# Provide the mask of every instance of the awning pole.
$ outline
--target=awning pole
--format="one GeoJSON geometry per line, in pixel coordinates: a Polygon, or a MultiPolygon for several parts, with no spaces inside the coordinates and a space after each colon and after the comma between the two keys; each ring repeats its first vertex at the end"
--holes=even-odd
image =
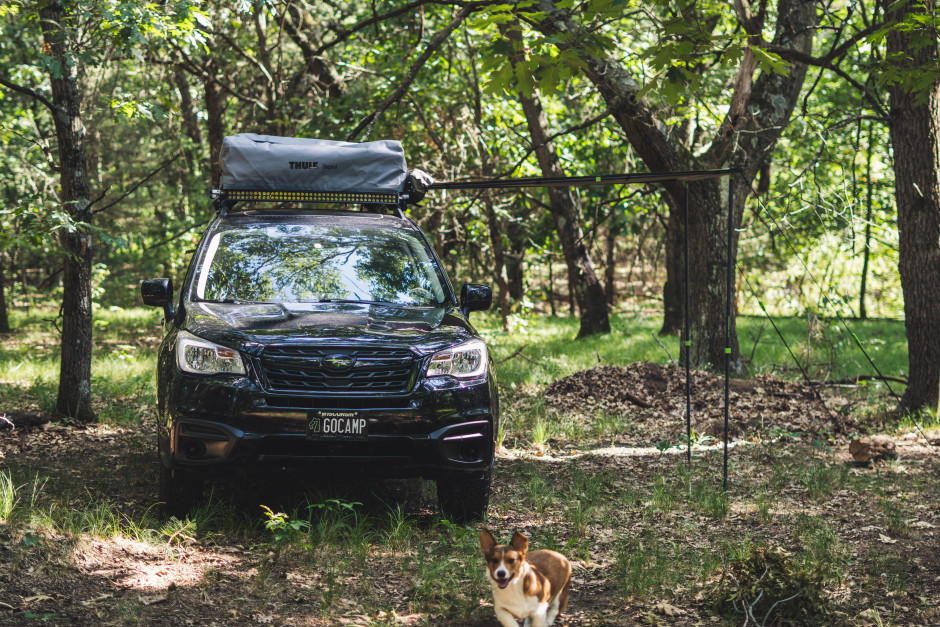
{"type": "Polygon", "coordinates": [[[729,194],[727,224],[727,236],[726,311],[726,338],[725,353],[726,359],[725,382],[724,434],[723,485],[723,489],[727,492],[728,476],[728,456],[730,389],[731,349],[731,344],[733,265],[732,253],[733,225],[734,179],[733,174],[729,176],[729,194]]]}
{"type": "Polygon", "coordinates": [[[691,347],[690,330],[690,295],[689,230],[689,186],[687,182],[684,187],[685,195],[684,235],[685,293],[685,326],[683,342],[684,342],[686,379],[686,407],[687,429],[687,461],[690,465],[692,456],[691,449],[691,395],[690,372],[690,351],[691,347]]]}

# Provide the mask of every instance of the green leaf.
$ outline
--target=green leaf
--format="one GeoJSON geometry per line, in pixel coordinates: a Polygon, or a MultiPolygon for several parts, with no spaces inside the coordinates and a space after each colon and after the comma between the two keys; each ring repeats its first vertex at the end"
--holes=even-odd
{"type": "Polygon", "coordinates": [[[540,74],[538,83],[540,92],[547,96],[553,95],[557,90],[557,86],[561,81],[559,75],[559,66],[555,64],[549,64],[544,66],[540,74]]]}
{"type": "Polygon", "coordinates": [[[762,70],[784,75],[787,74],[789,66],[780,56],[766,51],[757,46],[748,46],[754,54],[758,63],[762,70]]]}
{"type": "Polygon", "coordinates": [[[516,85],[520,93],[527,97],[531,97],[535,90],[535,82],[533,77],[526,64],[520,63],[515,65],[515,73],[516,85]]]}
{"type": "Polygon", "coordinates": [[[499,64],[497,69],[490,73],[488,82],[485,89],[489,93],[498,93],[507,91],[511,91],[513,75],[512,66],[508,63],[504,62],[499,64]]]}
{"type": "Polygon", "coordinates": [[[511,41],[505,38],[498,38],[491,43],[490,50],[490,54],[500,57],[506,57],[512,53],[514,49],[511,41]]]}

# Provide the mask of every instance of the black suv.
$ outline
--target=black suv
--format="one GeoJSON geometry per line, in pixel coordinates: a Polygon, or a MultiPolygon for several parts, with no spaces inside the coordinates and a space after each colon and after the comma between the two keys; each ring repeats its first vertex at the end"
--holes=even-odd
{"type": "Polygon", "coordinates": [[[486,346],[468,319],[469,312],[491,307],[491,288],[466,283],[458,300],[437,256],[416,224],[402,215],[342,210],[282,209],[280,205],[258,208],[252,203],[242,212],[223,205],[196,250],[177,300],[169,278],[145,280],[140,287],[145,304],[164,307],[166,324],[158,361],[158,442],[161,467],[161,496],[168,514],[181,515],[192,506],[208,473],[230,475],[239,468],[267,466],[283,467],[319,465],[372,477],[421,477],[436,481],[439,506],[448,519],[462,523],[483,518],[488,503],[499,410],[496,384],[486,346]]]}

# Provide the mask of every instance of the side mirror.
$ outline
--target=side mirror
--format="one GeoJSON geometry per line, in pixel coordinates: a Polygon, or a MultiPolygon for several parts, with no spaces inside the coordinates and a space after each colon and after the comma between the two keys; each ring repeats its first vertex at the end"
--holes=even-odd
{"type": "Polygon", "coordinates": [[[471,311],[484,311],[489,309],[492,304],[492,289],[488,286],[476,284],[464,284],[461,291],[461,312],[467,317],[471,311]]]}
{"type": "Polygon", "coordinates": [[[140,287],[142,299],[145,305],[163,307],[165,315],[165,319],[169,320],[175,317],[176,313],[172,306],[172,301],[173,291],[172,280],[168,278],[158,278],[158,279],[143,280],[140,287]]]}

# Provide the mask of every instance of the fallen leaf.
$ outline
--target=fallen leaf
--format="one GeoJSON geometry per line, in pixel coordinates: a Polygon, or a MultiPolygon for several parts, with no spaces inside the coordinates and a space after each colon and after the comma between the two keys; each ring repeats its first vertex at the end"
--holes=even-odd
{"type": "Polygon", "coordinates": [[[49,600],[53,600],[53,597],[46,595],[37,595],[29,597],[23,599],[23,602],[26,603],[39,602],[49,600]]]}
{"type": "Polygon", "coordinates": [[[685,613],[685,610],[682,609],[665,602],[660,602],[653,608],[656,612],[666,616],[675,616],[680,615],[685,613]]]}
{"type": "Polygon", "coordinates": [[[897,540],[895,539],[890,538],[890,537],[883,534],[879,534],[878,538],[880,542],[887,544],[892,544],[897,543],[897,540]]]}

